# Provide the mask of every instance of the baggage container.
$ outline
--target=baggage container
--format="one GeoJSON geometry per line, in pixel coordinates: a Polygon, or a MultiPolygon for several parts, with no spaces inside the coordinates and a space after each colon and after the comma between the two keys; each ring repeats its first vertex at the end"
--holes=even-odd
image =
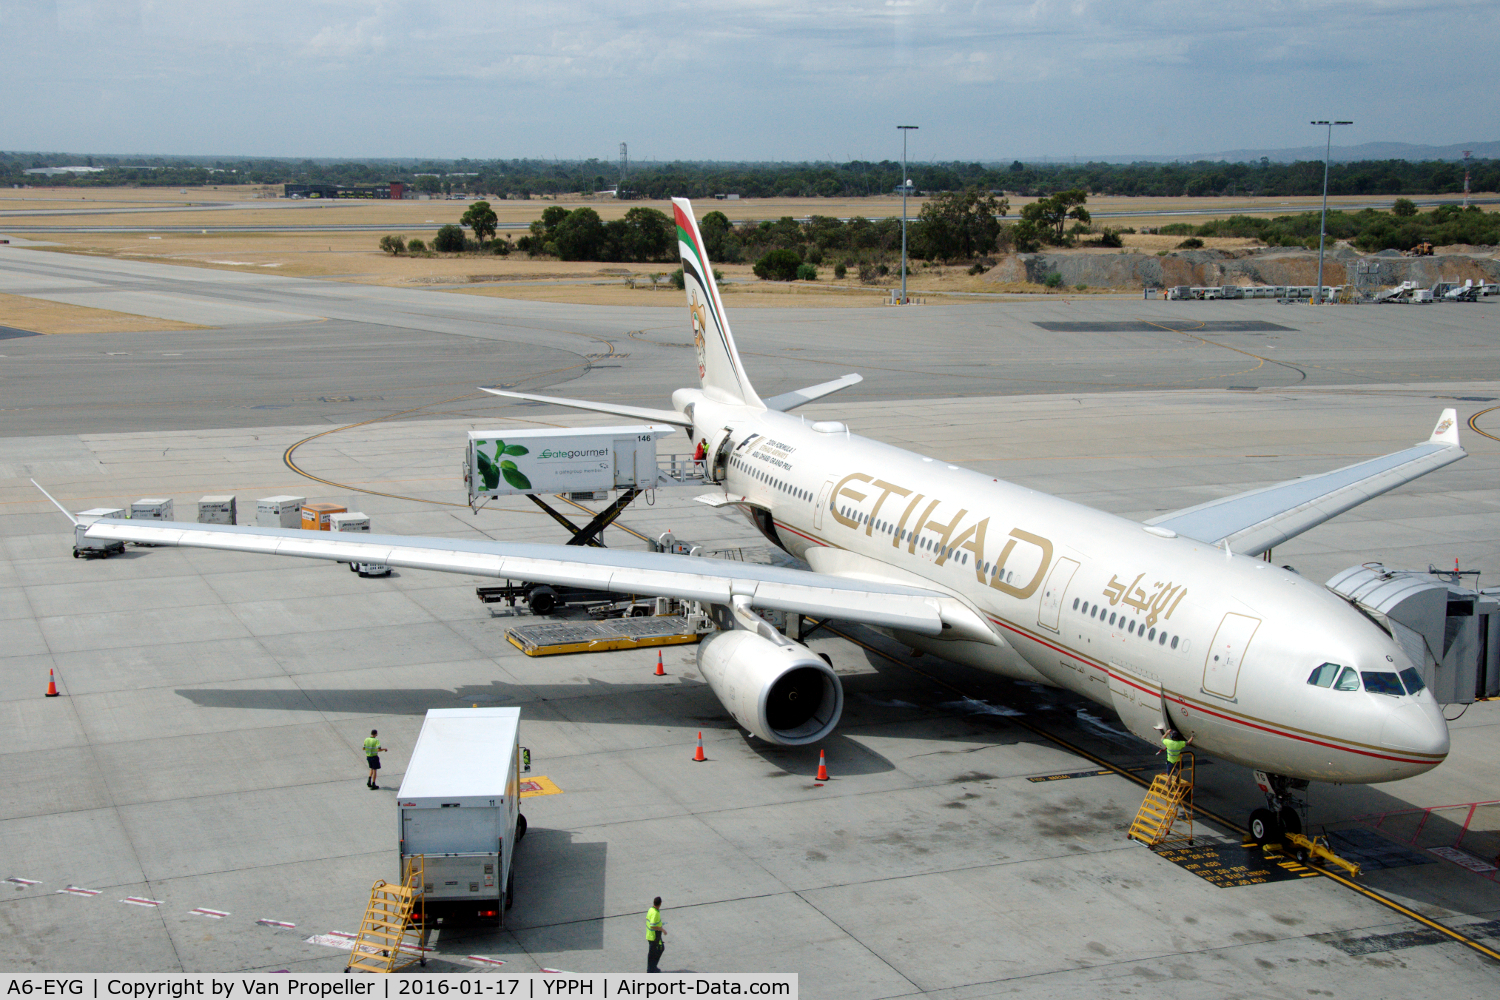
{"type": "Polygon", "coordinates": [[[175,520],[173,513],[173,500],[166,498],[143,498],[131,503],[129,517],[133,519],[163,520],[168,521],[175,520]]]}
{"type": "Polygon", "coordinates": [[[101,518],[125,519],[128,513],[122,508],[93,508],[73,515],[75,519],[75,542],[73,550],[73,558],[101,558],[124,552],[124,543],[119,541],[90,539],[85,537],[85,532],[95,521],[101,518]]]}
{"type": "Polygon", "coordinates": [[[310,504],[304,503],[301,507],[301,516],[300,527],[305,530],[326,531],[331,530],[331,517],[336,514],[345,513],[348,509],[340,505],[325,503],[316,503],[310,504]]]}
{"type": "Polygon", "coordinates": [[[470,498],[496,498],[515,495],[555,493],[570,494],[618,489],[653,489],[659,482],[655,441],[676,432],[675,426],[641,425],[568,429],[469,431],[464,474],[470,498]]]}
{"type": "Polygon", "coordinates": [[[237,523],[236,497],[232,495],[211,495],[201,497],[197,504],[198,516],[198,523],[233,525],[237,523]]]}
{"type": "Polygon", "coordinates": [[[519,811],[521,756],[519,742],[519,707],[428,710],[397,795],[400,871],[405,871],[408,857],[422,854],[425,873],[424,907],[429,916],[443,914],[503,922],[512,901],[516,843],[524,836],[526,823],[519,811]]]}
{"type": "Polygon", "coordinates": [[[297,528],[301,526],[301,508],[305,501],[305,497],[283,495],[257,499],[256,525],[264,527],[297,528]]]}

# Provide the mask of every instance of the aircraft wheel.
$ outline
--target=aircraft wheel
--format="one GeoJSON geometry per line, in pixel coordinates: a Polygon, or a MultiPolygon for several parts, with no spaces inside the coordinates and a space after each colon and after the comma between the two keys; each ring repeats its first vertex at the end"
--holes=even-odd
{"type": "Polygon", "coordinates": [[[1288,806],[1279,810],[1278,819],[1280,828],[1283,833],[1290,833],[1301,834],[1303,830],[1300,816],[1296,810],[1288,806]]]}
{"type": "Polygon", "coordinates": [[[1249,831],[1252,837],[1258,845],[1263,846],[1276,842],[1280,839],[1280,832],[1275,815],[1271,810],[1262,808],[1252,811],[1249,820],[1249,831]]]}

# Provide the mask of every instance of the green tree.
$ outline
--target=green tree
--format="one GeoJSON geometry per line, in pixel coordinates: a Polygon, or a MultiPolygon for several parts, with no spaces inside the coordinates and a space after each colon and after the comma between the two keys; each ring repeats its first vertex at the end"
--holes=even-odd
{"type": "Polygon", "coordinates": [[[669,257],[675,230],[674,222],[660,210],[644,207],[634,207],[625,214],[620,260],[643,262],[661,260],[669,257]]]}
{"type": "Polygon", "coordinates": [[[802,263],[797,268],[795,274],[797,280],[813,281],[817,280],[818,273],[816,266],[810,263],[802,263]]]}
{"type": "Polygon", "coordinates": [[[556,245],[558,257],[562,260],[575,261],[598,260],[606,246],[604,223],[592,208],[583,207],[568,213],[557,226],[553,238],[556,245]]]}
{"type": "Polygon", "coordinates": [[[479,201],[472,204],[460,219],[461,225],[469,227],[473,232],[477,240],[481,242],[494,237],[497,230],[498,218],[487,201],[479,201]]]}
{"type": "Polygon", "coordinates": [[[930,259],[965,259],[993,252],[1001,225],[998,219],[1008,213],[1009,201],[975,187],[971,187],[963,191],[939,194],[924,204],[919,217],[920,229],[917,244],[918,255],[930,259]]]}
{"type": "Polygon", "coordinates": [[[458,225],[448,224],[440,228],[434,238],[433,243],[434,249],[440,252],[461,252],[464,248],[464,235],[462,230],[458,225]]]}
{"type": "Polygon", "coordinates": [[[803,263],[800,256],[794,251],[786,248],[780,248],[769,251],[754,264],[753,269],[754,274],[763,280],[791,281],[797,279],[798,269],[803,263]]]}
{"type": "Polygon", "coordinates": [[[1025,208],[1023,208],[1023,218],[1009,228],[1009,233],[1017,253],[1037,253],[1041,248],[1044,234],[1040,226],[1035,220],[1024,217],[1025,208]]]}
{"type": "Polygon", "coordinates": [[[408,251],[412,253],[425,253],[427,249],[425,242],[419,238],[414,238],[408,242],[407,247],[408,251]]]}
{"type": "Polygon", "coordinates": [[[388,235],[382,237],[379,243],[380,249],[393,255],[403,253],[406,249],[405,240],[400,235],[388,235]]]}
{"type": "Polygon", "coordinates": [[[1081,189],[1071,189],[1046,197],[1023,207],[1021,212],[1022,220],[1033,222],[1040,238],[1057,245],[1068,245],[1071,241],[1064,231],[1067,219],[1073,219],[1085,226],[1091,222],[1091,216],[1083,206],[1087,199],[1087,193],[1081,189]]]}
{"type": "Polygon", "coordinates": [[[1407,198],[1398,198],[1393,202],[1391,211],[1396,217],[1407,218],[1413,217],[1417,215],[1418,211],[1417,207],[1413,201],[1407,198]]]}

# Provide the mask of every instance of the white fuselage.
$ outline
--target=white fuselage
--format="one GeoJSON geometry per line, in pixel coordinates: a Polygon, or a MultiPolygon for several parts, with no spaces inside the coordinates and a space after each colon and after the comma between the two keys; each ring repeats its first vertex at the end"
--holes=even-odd
{"type": "Polygon", "coordinates": [[[1324,662],[1390,676],[1413,665],[1386,632],[1325,587],[1270,564],[852,434],[842,425],[713,401],[697,390],[679,390],[673,402],[691,406],[697,436],[710,441],[709,461],[723,487],[775,541],[819,571],[917,584],[955,597],[983,618],[993,635],[934,638],[899,633],[900,639],[933,654],[1026,681],[1069,689],[1117,711],[1130,730],[1150,740],[1165,714],[1201,750],[1269,773],[1334,782],[1377,782],[1407,777],[1434,768],[1449,752],[1447,726],[1431,693],[1390,695],[1309,684],[1309,675],[1324,662]]]}

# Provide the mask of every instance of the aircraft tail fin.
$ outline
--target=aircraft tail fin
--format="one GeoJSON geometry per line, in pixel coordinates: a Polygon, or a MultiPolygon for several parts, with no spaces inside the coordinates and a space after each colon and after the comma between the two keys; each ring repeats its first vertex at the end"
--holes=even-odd
{"type": "Polygon", "coordinates": [[[691,316],[701,386],[707,396],[725,402],[760,407],[764,406],[748,379],[732,336],[712,268],[689,199],[673,198],[673,206],[686,294],[691,316]]]}

